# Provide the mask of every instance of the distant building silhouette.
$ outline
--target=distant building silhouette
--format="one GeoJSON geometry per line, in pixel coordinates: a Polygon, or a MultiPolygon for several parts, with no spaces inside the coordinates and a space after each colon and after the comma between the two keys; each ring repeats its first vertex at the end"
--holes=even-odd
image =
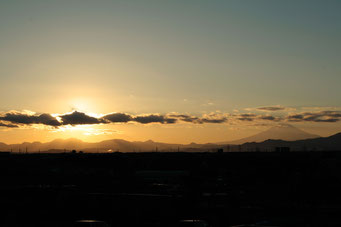
{"type": "Polygon", "coordinates": [[[290,152],[290,147],[276,147],[275,150],[277,152],[290,152]]]}

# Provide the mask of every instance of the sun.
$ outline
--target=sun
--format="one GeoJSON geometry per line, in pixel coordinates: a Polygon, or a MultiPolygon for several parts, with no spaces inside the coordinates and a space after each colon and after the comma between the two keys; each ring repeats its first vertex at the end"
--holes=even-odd
{"type": "Polygon", "coordinates": [[[90,98],[79,97],[77,98],[73,98],[69,100],[68,104],[71,110],[70,109],[70,113],[74,111],[82,112],[92,117],[99,118],[103,116],[104,115],[103,113],[99,113],[100,106],[97,99],[96,101],[95,99],[90,97],[90,98]]]}
{"type": "Polygon", "coordinates": [[[84,112],[89,111],[90,107],[89,101],[85,100],[87,99],[79,98],[74,98],[69,101],[69,104],[72,109],[73,110],[82,111],[84,112]]]}

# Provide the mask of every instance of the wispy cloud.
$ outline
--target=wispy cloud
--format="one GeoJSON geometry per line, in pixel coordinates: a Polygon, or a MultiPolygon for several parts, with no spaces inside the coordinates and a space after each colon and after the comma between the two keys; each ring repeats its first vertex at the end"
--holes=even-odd
{"type": "Polygon", "coordinates": [[[235,114],[233,115],[234,119],[241,121],[253,122],[254,121],[269,121],[278,122],[282,120],[282,118],[278,116],[268,115],[261,115],[253,113],[245,113],[243,114],[235,114]]]}
{"type": "Polygon", "coordinates": [[[0,127],[14,128],[17,128],[19,126],[12,124],[8,124],[0,122],[0,127]]]}
{"type": "Polygon", "coordinates": [[[340,121],[341,119],[341,111],[320,111],[318,112],[306,112],[290,114],[286,117],[286,120],[290,122],[327,122],[331,123],[340,121]]]}
{"type": "Polygon", "coordinates": [[[197,124],[201,124],[208,123],[218,124],[227,122],[228,119],[226,115],[222,114],[214,113],[210,113],[212,114],[206,114],[201,117],[185,114],[169,114],[168,116],[178,119],[179,121],[197,124]]]}
{"type": "Polygon", "coordinates": [[[287,109],[285,107],[275,106],[270,106],[268,107],[261,107],[257,108],[257,110],[264,111],[271,111],[269,112],[278,111],[282,111],[287,109]]]}
{"type": "Polygon", "coordinates": [[[245,108],[245,110],[250,111],[254,111],[271,112],[288,111],[293,111],[297,109],[295,108],[289,107],[285,107],[280,105],[276,105],[274,106],[267,106],[251,108],[245,108]]]}

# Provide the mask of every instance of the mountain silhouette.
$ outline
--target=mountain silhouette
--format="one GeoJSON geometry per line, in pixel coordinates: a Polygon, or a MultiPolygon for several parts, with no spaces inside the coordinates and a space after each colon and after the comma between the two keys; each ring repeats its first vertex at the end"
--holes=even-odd
{"type": "Polygon", "coordinates": [[[265,150],[269,151],[273,151],[275,147],[289,147],[291,151],[341,151],[341,133],[338,133],[328,137],[321,137],[312,139],[298,140],[294,141],[274,140],[270,139],[259,143],[254,142],[248,143],[244,143],[242,146],[242,150],[248,150],[252,151],[256,150],[265,151],[265,150]]]}
{"type": "Polygon", "coordinates": [[[298,140],[316,138],[321,137],[318,135],[308,133],[289,124],[279,124],[277,125],[272,127],[264,131],[252,136],[237,140],[231,141],[221,142],[218,144],[242,144],[250,142],[262,142],[270,139],[277,140],[293,141],[298,140]]]}
{"type": "Polygon", "coordinates": [[[71,150],[75,150],[89,152],[108,152],[119,151],[123,152],[154,151],[172,150],[176,150],[180,147],[187,147],[190,145],[160,143],[150,140],[143,142],[136,141],[132,142],[120,139],[105,140],[100,142],[92,143],[85,142],[81,140],[73,138],[68,139],[56,139],[52,141],[45,143],[36,142],[30,143],[26,142],[19,144],[12,144],[8,145],[4,143],[0,143],[0,151],[9,151],[11,150],[15,152],[26,152],[26,150],[29,152],[47,151],[58,152],[64,152],[64,150],[70,151],[71,150]]]}
{"type": "MultiPolygon", "coordinates": [[[[113,152],[117,151],[124,152],[138,152],[161,151],[213,151],[219,148],[225,147],[225,145],[209,143],[203,144],[192,143],[188,144],[172,144],[156,142],[150,140],[142,142],[140,141],[128,141],[120,139],[105,140],[100,142],[92,143],[85,142],[78,139],[71,138],[69,139],[58,139],[45,143],[37,142],[29,143],[13,144],[9,145],[4,143],[0,143],[0,151],[27,152],[36,152],[40,151],[53,153],[58,152],[60,153],[73,150],[96,153],[99,152],[113,152]]],[[[331,150],[341,150],[341,133],[340,133],[327,137],[322,137],[291,141],[276,139],[270,139],[260,142],[248,142],[244,143],[239,146],[231,144],[231,151],[240,151],[239,147],[242,147],[241,151],[274,151],[276,147],[290,147],[291,151],[314,150],[318,151],[331,150]]],[[[285,131],[286,132],[291,131],[303,133],[303,135],[316,136],[302,131],[293,127],[288,126],[285,131]]],[[[282,129],[270,128],[265,135],[268,135],[268,133],[282,131],[282,129]]],[[[264,133],[260,133],[260,135],[264,135],[264,133]]]]}

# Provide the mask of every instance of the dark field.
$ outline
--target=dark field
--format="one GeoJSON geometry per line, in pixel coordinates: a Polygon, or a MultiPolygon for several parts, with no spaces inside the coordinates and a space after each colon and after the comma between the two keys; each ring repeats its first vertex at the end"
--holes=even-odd
{"type": "Polygon", "coordinates": [[[75,221],[86,219],[103,220],[111,227],[139,226],[143,227],[200,226],[189,223],[180,223],[179,220],[196,219],[205,220],[212,227],[243,225],[260,226],[341,226],[341,152],[310,152],[266,153],[261,152],[247,153],[128,153],[100,154],[0,154],[1,193],[0,198],[2,209],[0,226],[75,226],[75,221]]]}

